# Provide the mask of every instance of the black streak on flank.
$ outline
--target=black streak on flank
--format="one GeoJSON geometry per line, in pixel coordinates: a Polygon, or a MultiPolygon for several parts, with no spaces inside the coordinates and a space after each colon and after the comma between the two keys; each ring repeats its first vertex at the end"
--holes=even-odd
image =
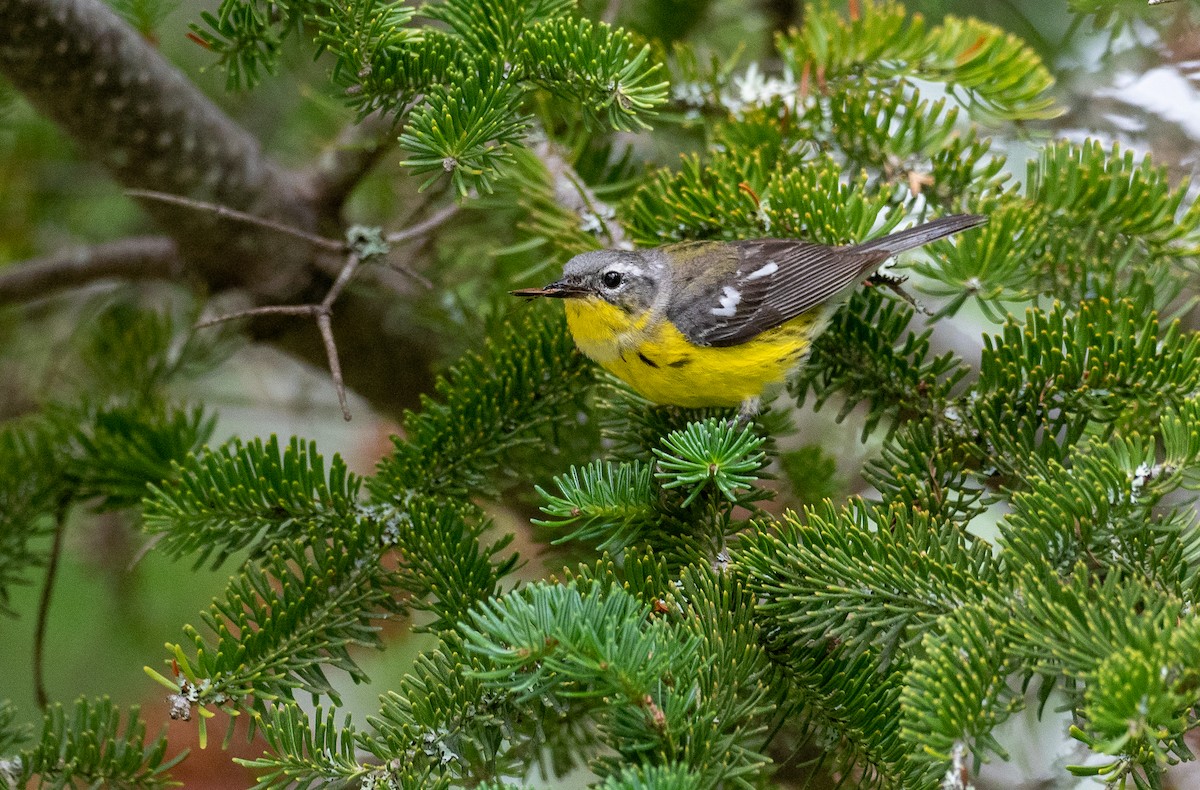
{"type": "Polygon", "coordinates": [[[653,368],[657,368],[660,366],[642,353],[638,352],[639,359],[647,365],[653,368]]]}
{"type": "Polygon", "coordinates": [[[682,368],[692,363],[692,358],[685,356],[668,363],[668,366],[672,368],[682,368]]]}

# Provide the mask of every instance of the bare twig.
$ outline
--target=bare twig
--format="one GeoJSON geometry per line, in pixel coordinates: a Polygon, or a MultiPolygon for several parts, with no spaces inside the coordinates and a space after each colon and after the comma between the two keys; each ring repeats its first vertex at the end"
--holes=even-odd
{"type": "Polygon", "coordinates": [[[351,416],[348,406],[345,386],[341,370],[340,361],[335,341],[332,333],[331,316],[327,310],[316,315],[316,323],[324,345],[332,378],[338,397],[344,420],[351,421],[351,416]]]}
{"type": "Polygon", "coordinates": [[[161,235],[129,238],[87,247],[64,250],[54,255],[13,264],[0,271],[0,304],[22,302],[43,297],[56,291],[88,284],[102,279],[113,278],[130,280],[141,279],[165,279],[179,276],[183,269],[175,241],[161,235]]]}
{"type": "Polygon", "coordinates": [[[268,315],[286,315],[309,316],[315,315],[319,306],[311,304],[303,305],[274,305],[251,308],[206,319],[195,324],[195,329],[202,329],[233,320],[268,315]]]}
{"type": "Polygon", "coordinates": [[[233,209],[222,205],[158,191],[139,189],[130,189],[125,191],[128,195],[213,213],[217,216],[276,231],[305,241],[319,248],[337,252],[345,251],[345,243],[307,232],[287,224],[233,209]]]}
{"type": "Polygon", "coordinates": [[[385,237],[387,242],[394,244],[425,235],[443,224],[453,217],[461,209],[458,204],[453,202],[433,213],[427,218],[403,230],[389,234],[385,237]]]}
{"type": "MultiPolygon", "coordinates": [[[[313,317],[323,342],[330,371],[344,417],[348,422],[351,418],[339,356],[332,332],[331,318],[333,305],[360,268],[362,258],[346,244],[305,232],[289,226],[215,204],[169,194],[142,190],[130,190],[128,194],[215,213],[223,217],[264,227],[305,240],[320,248],[345,254],[345,260],[323,300],[318,304],[288,305],[266,305],[213,317],[197,323],[196,328],[201,329],[232,320],[270,315],[299,316],[313,317]]],[[[404,230],[387,235],[384,239],[391,244],[424,236],[451,218],[460,208],[453,203],[440,209],[429,217],[404,230]]],[[[422,280],[416,273],[400,267],[392,267],[422,280]]]]}
{"type": "Polygon", "coordinates": [[[351,252],[347,257],[345,265],[320,305],[321,310],[326,313],[330,311],[333,304],[357,271],[361,261],[358,255],[351,252]]]}
{"type": "Polygon", "coordinates": [[[351,420],[344,381],[338,351],[332,332],[331,318],[333,305],[360,266],[361,260],[357,254],[350,252],[341,271],[321,303],[301,305],[275,305],[258,307],[219,316],[200,322],[196,325],[197,329],[236,319],[268,315],[289,315],[310,316],[314,318],[323,342],[330,371],[344,419],[351,420]]]}
{"type": "Polygon", "coordinates": [[[388,262],[388,272],[379,272],[378,280],[386,285],[390,285],[396,290],[406,290],[400,288],[393,278],[388,278],[383,276],[384,274],[394,272],[421,285],[426,290],[431,290],[435,287],[433,281],[411,267],[403,264],[388,262]]]}
{"type": "Polygon", "coordinates": [[[63,544],[63,539],[65,530],[67,502],[65,498],[59,504],[55,513],[55,526],[52,544],[38,606],[33,648],[33,678],[36,704],[44,711],[50,702],[45,686],[44,669],[44,651],[50,606],[63,544]]]}

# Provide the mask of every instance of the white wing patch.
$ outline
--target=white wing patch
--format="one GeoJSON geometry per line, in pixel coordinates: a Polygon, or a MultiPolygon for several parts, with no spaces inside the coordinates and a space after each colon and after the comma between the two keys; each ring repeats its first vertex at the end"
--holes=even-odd
{"type": "Polygon", "coordinates": [[[746,276],[745,280],[749,281],[769,276],[775,273],[779,270],[778,264],[774,261],[768,261],[768,263],[746,276]]]}
{"type": "Polygon", "coordinates": [[[741,294],[739,290],[731,286],[725,286],[720,301],[720,306],[712,309],[711,313],[716,316],[725,317],[732,317],[736,314],[738,305],[741,299],[741,294]]]}

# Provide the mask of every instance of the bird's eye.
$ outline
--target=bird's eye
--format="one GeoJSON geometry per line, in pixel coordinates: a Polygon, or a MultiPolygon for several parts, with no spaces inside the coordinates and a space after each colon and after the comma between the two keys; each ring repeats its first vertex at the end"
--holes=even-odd
{"type": "Polygon", "coordinates": [[[605,287],[611,289],[617,288],[622,282],[622,276],[620,272],[613,270],[605,272],[602,276],[602,282],[605,287]]]}

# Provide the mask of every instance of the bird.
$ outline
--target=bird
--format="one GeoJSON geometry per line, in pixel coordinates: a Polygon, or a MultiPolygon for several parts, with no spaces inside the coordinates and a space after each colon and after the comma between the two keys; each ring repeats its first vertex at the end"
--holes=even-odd
{"type": "Polygon", "coordinates": [[[814,341],[847,296],[892,256],[986,223],[986,217],[972,214],[948,215],[868,242],[835,247],[796,239],[768,238],[733,241],[687,241],[647,249],[590,251],[575,256],[565,264],[562,277],[544,287],[512,290],[513,296],[563,299],[569,330],[579,350],[653,403],[693,408],[738,406],[742,421],[757,414],[763,394],[782,383],[803,362],[814,341]]]}

